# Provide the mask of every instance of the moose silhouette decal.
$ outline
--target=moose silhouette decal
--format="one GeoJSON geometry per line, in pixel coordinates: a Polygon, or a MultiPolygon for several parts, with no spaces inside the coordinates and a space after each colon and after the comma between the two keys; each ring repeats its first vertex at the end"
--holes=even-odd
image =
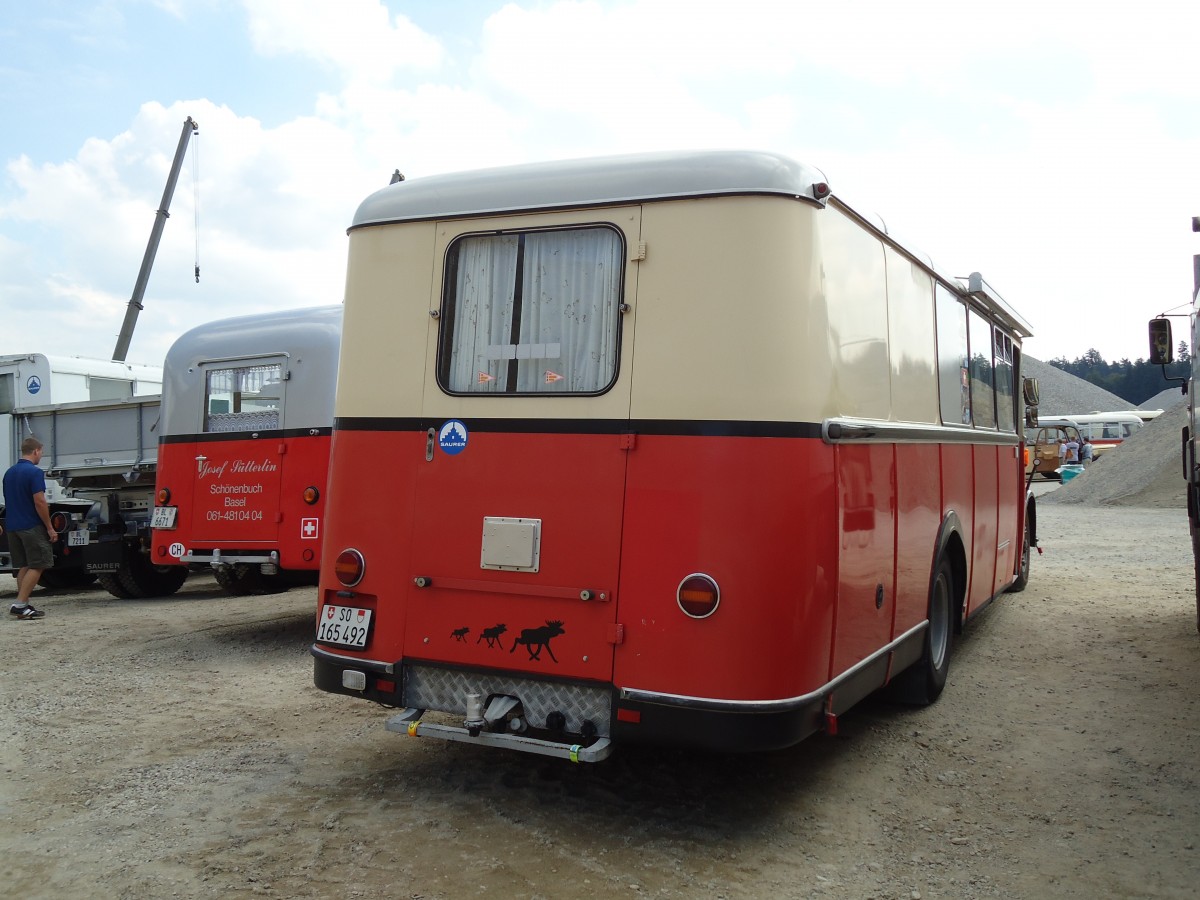
{"type": "Polygon", "coordinates": [[[463,627],[454,630],[451,633],[452,638],[465,643],[465,638],[471,629],[468,627],[463,627]]]}
{"type": "Polygon", "coordinates": [[[558,662],[549,645],[550,640],[557,636],[564,634],[563,622],[558,620],[547,620],[544,626],[522,630],[519,637],[515,638],[510,653],[515,651],[518,645],[524,645],[528,651],[530,660],[538,660],[544,648],[552,660],[556,663],[558,662]]]}
{"type": "Polygon", "coordinates": [[[498,645],[503,648],[501,636],[507,629],[505,624],[501,623],[489,628],[483,629],[477,640],[477,644],[481,641],[486,641],[488,647],[494,647],[498,645]]]}

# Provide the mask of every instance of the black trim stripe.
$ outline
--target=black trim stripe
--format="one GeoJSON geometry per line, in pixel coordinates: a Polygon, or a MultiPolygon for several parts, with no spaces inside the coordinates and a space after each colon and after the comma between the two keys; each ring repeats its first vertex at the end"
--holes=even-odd
{"type": "Polygon", "coordinates": [[[204,443],[230,441],[259,441],[273,439],[331,436],[334,429],[328,425],[324,427],[266,430],[247,432],[234,432],[164,435],[159,438],[159,444],[194,443],[204,443]]]}
{"type": "MultiPolygon", "coordinates": [[[[856,421],[853,428],[846,422],[836,435],[826,435],[827,423],[717,420],[573,419],[535,419],[474,418],[463,420],[469,431],[481,433],[536,434],[635,434],[665,436],[711,437],[733,437],[825,439],[829,444],[882,442],[897,443],[965,443],[1018,445],[1020,435],[978,429],[929,426],[910,426],[898,423],[877,423],[868,428],[856,421]]],[[[334,422],[334,431],[421,432],[439,429],[449,419],[435,419],[400,417],[339,417],[334,422]]]]}
{"type": "MultiPolygon", "coordinates": [[[[656,435],[744,437],[821,438],[821,426],[812,423],[685,420],[575,419],[489,419],[463,419],[468,431],[480,433],[539,434],[641,434],[656,435]]],[[[439,429],[449,419],[385,418],[343,418],[335,419],[334,431],[422,432],[439,429]]]]}

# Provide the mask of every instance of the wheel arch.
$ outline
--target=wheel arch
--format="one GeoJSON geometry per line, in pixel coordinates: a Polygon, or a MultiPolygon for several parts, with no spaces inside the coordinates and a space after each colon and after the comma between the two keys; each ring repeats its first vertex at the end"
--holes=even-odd
{"type": "Polygon", "coordinates": [[[943,557],[949,562],[953,580],[953,596],[954,608],[953,613],[954,631],[957,635],[962,633],[966,590],[968,579],[968,558],[964,541],[962,536],[963,528],[961,521],[955,512],[950,511],[944,518],[938,533],[930,568],[929,589],[931,593],[939,562],[943,557]]]}

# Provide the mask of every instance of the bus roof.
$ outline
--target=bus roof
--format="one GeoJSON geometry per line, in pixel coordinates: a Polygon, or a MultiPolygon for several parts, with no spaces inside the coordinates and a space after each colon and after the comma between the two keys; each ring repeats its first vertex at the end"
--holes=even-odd
{"type": "MultiPolygon", "coordinates": [[[[348,231],[384,224],[602,206],[660,200],[741,195],[778,195],[824,206],[832,196],[824,173],[776,152],[740,150],[698,150],[634,154],[540,162],[426,176],[410,180],[400,179],[368,196],[358,207],[348,231]]],[[[839,197],[836,204],[882,235],[962,295],[968,295],[994,313],[1020,337],[1032,336],[1032,328],[977,273],[956,278],[939,271],[929,256],[892,233],[880,217],[863,212],[839,197]]]]}
{"type": "Polygon", "coordinates": [[[680,198],[724,195],[775,194],[823,202],[828,193],[816,198],[812,188],[827,181],[822,172],[775,153],[750,151],[692,151],[633,154],[532,163],[427,176],[392,184],[370,195],[359,205],[350,230],[369,225],[434,218],[448,218],[680,198]]]}

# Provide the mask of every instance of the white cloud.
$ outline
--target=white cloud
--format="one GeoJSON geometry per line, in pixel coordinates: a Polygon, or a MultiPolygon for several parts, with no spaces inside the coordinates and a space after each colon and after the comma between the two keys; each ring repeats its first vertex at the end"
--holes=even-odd
{"type": "Polygon", "coordinates": [[[401,69],[434,69],[443,62],[444,51],[440,41],[420,29],[403,15],[390,16],[387,8],[376,0],[243,0],[251,36],[257,49],[264,54],[298,54],[334,66],[342,72],[348,81],[385,81],[401,69]]]}

